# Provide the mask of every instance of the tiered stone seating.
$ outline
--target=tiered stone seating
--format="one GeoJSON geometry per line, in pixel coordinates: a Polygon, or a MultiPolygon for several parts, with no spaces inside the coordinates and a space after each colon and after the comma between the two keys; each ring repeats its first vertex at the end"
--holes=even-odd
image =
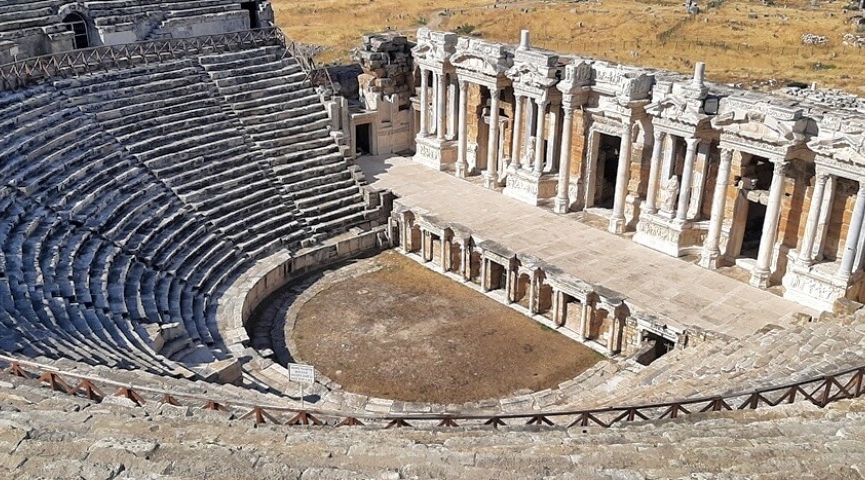
{"type": "Polygon", "coordinates": [[[42,33],[56,33],[66,31],[56,14],[57,8],[62,2],[58,0],[7,0],[0,4],[0,42],[14,40],[19,38],[42,33]]]}
{"type": "MultiPolygon", "coordinates": [[[[81,109],[94,115],[98,123],[109,132],[188,205],[214,227],[215,232],[255,258],[297,243],[306,235],[294,215],[284,203],[258,152],[250,147],[236,118],[225,108],[206,77],[202,77],[191,61],[164,62],[156,66],[102,75],[83,80],[58,82],[58,87],[75,99],[81,109]]],[[[149,253],[170,262],[172,256],[163,249],[149,253]]],[[[165,238],[168,246],[180,244],[173,238],[165,238]]],[[[214,258],[227,252],[214,251],[209,252],[214,258]]]]}
{"type": "MultiPolygon", "coordinates": [[[[88,75],[0,94],[0,267],[0,349],[35,357],[62,358],[120,368],[135,368],[184,377],[203,364],[226,359],[215,318],[220,295],[236,276],[262,257],[344,230],[365,216],[360,193],[326,128],[327,116],[292,61],[281,61],[281,48],[208,56],[206,62],[226,84],[219,86],[231,97],[226,99],[197,59],[175,60],[88,75]],[[240,121],[234,107],[243,107],[240,88],[275,100],[296,96],[303,102],[260,121],[240,121]],[[285,184],[268,156],[279,153],[278,167],[321,187],[317,189],[299,189],[300,182],[285,184]],[[266,93],[285,74],[290,88],[279,95],[266,93]],[[303,156],[304,149],[321,150],[309,162],[279,163],[303,156]],[[263,84],[244,86],[254,75],[266,79],[263,84]],[[248,68],[252,74],[234,74],[248,68]],[[325,168],[331,175],[318,177],[325,168]],[[327,183],[340,178],[333,188],[327,183]]],[[[149,6],[120,1],[99,3],[103,7],[141,13],[149,6]]],[[[230,3],[219,1],[189,8],[213,8],[230,3]]]]}
{"type": "MultiPolygon", "coordinates": [[[[142,325],[182,321],[192,342],[213,345],[215,332],[206,320],[209,293],[194,285],[179,281],[173,264],[144,256],[148,242],[140,241],[140,250],[131,241],[117,242],[136,233],[125,230],[124,225],[144,226],[142,233],[167,235],[169,231],[159,229],[161,219],[145,209],[125,217],[126,223],[113,220],[133,202],[158,201],[184,210],[181,201],[166,194],[171,192],[129,156],[122,152],[122,147],[52,88],[43,87],[10,96],[0,103],[0,128],[4,133],[0,146],[4,161],[0,179],[4,188],[4,241],[2,250],[4,291],[0,299],[16,321],[9,351],[22,351],[52,357],[60,356],[121,367],[139,367],[174,375],[178,367],[150,348],[151,339],[142,325]],[[144,291],[140,285],[130,284],[128,263],[134,261],[152,276],[160,275],[180,286],[173,292],[156,290],[144,291]],[[162,309],[126,309],[125,295],[144,305],[161,303],[162,309]]],[[[207,258],[190,251],[186,256],[177,255],[175,264],[201,275],[194,269],[208,266],[207,258]]],[[[195,220],[190,208],[185,215],[195,220]]],[[[220,280],[216,271],[211,282],[220,280]]],[[[215,242],[230,250],[226,242],[215,242]]],[[[224,261],[214,258],[213,265],[224,261]]]]}
{"type": "Polygon", "coordinates": [[[651,403],[673,399],[731,394],[820,377],[865,364],[865,325],[860,321],[829,319],[786,329],[770,325],[750,337],[740,340],[710,341],[694,347],[670,352],[637,372],[626,370],[618,373],[618,378],[601,385],[572,402],[572,406],[619,405],[651,403]]]}
{"type": "MultiPolygon", "coordinates": [[[[380,479],[384,478],[489,479],[557,478],[562,479],[740,479],[769,480],[792,478],[827,479],[860,479],[865,419],[862,400],[843,401],[822,409],[800,403],[769,410],[697,415],[678,420],[637,424],[606,430],[594,428],[441,428],[430,430],[345,427],[288,428],[282,425],[253,427],[253,418],[228,420],[228,413],[193,407],[176,407],[150,402],[139,408],[123,398],[109,397],[99,405],[79,397],[71,397],[37,386],[35,381],[4,376],[0,388],[0,403],[4,408],[0,445],[6,453],[0,465],[0,478],[168,478],[153,472],[170,472],[170,478],[246,479],[277,478],[380,479]],[[202,431],[215,440],[202,447],[202,431]]],[[[193,383],[166,382],[166,391],[181,392],[193,383]]],[[[220,386],[214,392],[230,398],[230,386],[220,386]]]]}
{"type": "Polygon", "coordinates": [[[360,190],[329,131],[329,120],[316,92],[305,79],[305,75],[295,60],[285,56],[285,50],[277,48],[262,48],[255,51],[202,57],[200,61],[216,84],[220,92],[238,115],[250,137],[270,161],[273,170],[283,184],[286,197],[295,203],[306,224],[314,235],[323,238],[345,230],[367,218],[360,190]]]}
{"type": "Polygon", "coordinates": [[[236,14],[241,11],[240,2],[233,0],[203,0],[176,2],[161,2],[153,0],[136,1],[126,0],[95,0],[87,2],[89,11],[94,18],[94,22],[101,27],[106,26],[110,28],[129,28],[135,25],[149,25],[149,33],[142,38],[149,39],[162,37],[172,30],[173,22],[182,22],[189,17],[200,17],[201,22],[207,22],[225,15],[236,14]]]}

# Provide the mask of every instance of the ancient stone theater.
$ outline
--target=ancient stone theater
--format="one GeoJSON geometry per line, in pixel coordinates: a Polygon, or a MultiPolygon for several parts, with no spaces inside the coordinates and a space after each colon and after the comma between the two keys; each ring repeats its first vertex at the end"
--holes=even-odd
{"type": "MultiPolygon", "coordinates": [[[[865,233],[865,102],[850,94],[798,86],[767,93],[710,82],[711,64],[697,63],[691,73],[641,68],[536,48],[526,30],[514,45],[422,28],[412,38],[394,33],[359,37],[354,70],[319,68],[306,51],[277,28],[269,1],[9,0],[0,3],[0,362],[0,478],[862,478],[865,420],[861,396],[865,388],[865,233]],[[384,251],[523,315],[529,324],[595,351],[595,363],[552,385],[461,403],[410,401],[354,391],[312,364],[314,379],[299,374],[294,321],[299,309],[338,280],[351,282],[367,258],[384,251]]],[[[409,317],[423,323],[441,303],[433,299],[409,317]]],[[[565,362],[540,348],[531,353],[547,365],[565,362]]],[[[407,297],[391,296],[394,312],[407,297]]]]}

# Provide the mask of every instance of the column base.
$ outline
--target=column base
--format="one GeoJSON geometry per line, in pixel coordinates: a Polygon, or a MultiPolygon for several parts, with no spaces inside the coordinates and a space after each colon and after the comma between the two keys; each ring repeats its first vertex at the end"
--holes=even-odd
{"type": "Polygon", "coordinates": [[[459,178],[468,178],[468,165],[464,162],[462,163],[458,161],[455,165],[455,176],[459,178]]]}
{"type": "Polygon", "coordinates": [[[764,270],[759,269],[755,268],[752,272],[749,282],[750,285],[757,288],[764,289],[768,288],[769,284],[769,280],[771,273],[768,269],[764,270]]]}
{"type": "Polygon", "coordinates": [[[414,156],[414,161],[434,169],[441,171],[454,171],[458,153],[458,147],[457,142],[444,140],[440,140],[434,137],[424,137],[418,136],[416,139],[416,153],[414,156]]]}
{"type": "Polygon", "coordinates": [[[626,222],[626,218],[620,218],[613,216],[615,217],[610,218],[609,226],[608,227],[608,231],[617,235],[621,235],[625,232],[626,222]]]}
{"type": "Polygon", "coordinates": [[[554,206],[553,212],[559,214],[567,214],[570,210],[570,202],[569,198],[565,197],[560,197],[556,196],[554,206]]]}
{"type": "Polygon", "coordinates": [[[713,270],[719,268],[721,264],[722,257],[719,250],[717,251],[713,251],[703,250],[700,257],[699,264],[701,267],[713,270]]]}
{"type": "Polygon", "coordinates": [[[509,169],[506,181],[506,186],[503,192],[504,195],[534,206],[538,206],[546,200],[553,199],[557,193],[558,174],[539,174],[515,168],[509,169]]]}
{"type": "Polygon", "coordinates": [[[498,175],[494,172],[484,171],[482,175],[484,183],[484,187],[488,189],[495,189],[498,185],[498,175]]]}

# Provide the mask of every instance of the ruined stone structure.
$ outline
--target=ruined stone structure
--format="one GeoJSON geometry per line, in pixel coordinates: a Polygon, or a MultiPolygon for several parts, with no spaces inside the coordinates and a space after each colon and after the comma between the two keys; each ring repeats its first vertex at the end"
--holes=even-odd
{"type": "Polygon", "coordinates": [[[706,269],[735,264],[749,270],[751,285],[761,288],[783,283],[786,297],[811,307],[830,311],[837,298],[862,300],[865,202],[865,158],[862,153],[865,128],[862,110],[821,103],[807,95],[766,94],[742,91],[706,82],[702,62],[691,76],[557,54],[531,47],[527,31],[517,47],[421,28],[413,52],[418,86],[415,98],[416,162],[462,177],[479,176],[486,188],[499,190],[506,196],[561,213],[584,211],[607,218],[611,233],[634,232],[634,242],[675,257],[695,255],[706,269]]]}
{"type": "Polygon", "coordinates": [[[181,38],[241,31],[272,25],[273,14],[269,1],[201,0],[186,2],[160,2],[152,0],[133,2],[105,0],[87,1],[51,0],[10,0],[0,6],[0,64],[30,57],[104,45],[115,45],[164,38],[181,38]]]}
{"type": "MultiPolygon", "coordinates": [[[[704,82],[702,64],[691,77],[568,57],[532,48],[527,33],[518,48],[422,29],[415,44],[401,37],[369,35],[356,55],[361,64],[359,106],[313,87],[309,66],[274,27],[267,0],[129,1],[13,0],[0,5],[0,367],[0,477],[161,478],[172,475],[230,478],[406,477],[571,476],[575,470],[600,478],[684,476],[697,469],[785,479],[793,462],[823,477],[856,472],[832,468],[826,459],[861,457],[862,401],[865,358],[861,308],[812,320],[784,310],[785,324],[715,337],[655,315],[602,279],[585,280],[561,257],[549,262],[452,221],[368,185],[348,153],[391,154],[413,149],[416,162],[502,192],[515,205],[563,222],[571,220],[534,208],[541,205],[561,214],[583,210],[608,218],[611,232],[635,232],[633,241],[671,256],[698,255],[707,269],[735,262],[750,269],[755,286],[783,282],[787,297],[822,308],[860,297],[865,191],[862,186],[862,122],[856,101],[825,109],[803,90],[791,98],[741,92],[704,82]],[[550,389],[458,405],[419,404],[353,394],[326,377],[304,391],[272,351],[280,345],[259,340],[252,313],[270,294],[308,273],[379,248],[399,246],[406,254],[505,303],[526,307],[527,315],[609,355],[590,369],[550,389]],[[346,426],[449,427],[451,432],[399,434],[369,429],[286,434],[283,424],[313,424],[321,419],[346,426]],[[693,453],[705,447],[708,428],[713,449],[739,435],[749,439],[749,462],[708,462],[693,453]],[[787,404],[781,410],[702,422],[700,430],[666,420],[692,413],[787,404]],[[675,433],[658,444],[658,425],[625,428],[605,438],[594,429],[651,418],[675,433]],[[518,422],[538,426],[525,443],[502,431],[518,422]],[[649,366],[652,345],[683,346],[649,366]],[[205,429],[228,443],[202,448],[205,429]],[[627,469],[607,468],[623,459],[640,461],[627,469]],[[673,450],[680,460],[673,469],[663,457],[673,450]],[[625,407],[649,400],[660,402],[641,409],[625,407]],[[779,429],[778,417],[799,429],[779,429]]],[[[438,172],[441,177],[502,201],[502,197],[438,172]]],[[[754,310],[778,306],[763,297],[754,310]]],[[[629,248],[646,249],[592,230],[629,248]]]]}

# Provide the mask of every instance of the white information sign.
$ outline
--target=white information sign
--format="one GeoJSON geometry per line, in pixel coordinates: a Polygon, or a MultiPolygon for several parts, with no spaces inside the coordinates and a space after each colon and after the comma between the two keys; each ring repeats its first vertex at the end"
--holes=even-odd
{"type": "Polygon", "coordinates": [[[313,385],[315,381],[315,374],[314,367],[311,365],[288,363],[289,371],[289,380],[292,381],[310,385],[313,385]]]}

